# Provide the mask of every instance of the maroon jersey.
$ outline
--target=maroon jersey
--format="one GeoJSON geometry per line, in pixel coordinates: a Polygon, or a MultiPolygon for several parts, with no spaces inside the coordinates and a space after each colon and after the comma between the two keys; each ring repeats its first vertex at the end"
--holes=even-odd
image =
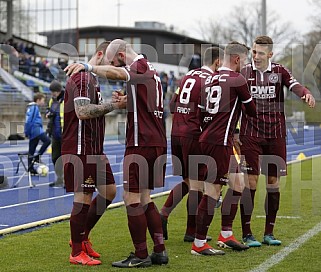
{"type": "Polygon", "coordinates": [[[199,141],[216,145],[233,146],[233,136],[241,111],[242,102],[248,108],[252,115],[255,114],[255,107],[248,89],[248,86],[244,77],[240,74],[226,67],[221,67],[209,77],[208,77],[202,90],[199,106],[201,110],[201,116],[203,120],[202,127],[202,132],[199,141]]]}
{"type": "Polygon", "coordinates": [[[126,146],[152,146],[167,147],[166,136],[163,118],[163,93],[160,79],[152,65],[142,55],[138,55],[130,66],[123,68],[127,73],[127,111],[126,146]]]}
{"type": "Polygon", "coordinates": [[[67,82],[65,93],[64,112],[64,125],[62,139],[62,154],[93,155],[103,154],[103,147],[105,127],[105,117],[103,116],[96,118],[81,120],[77,117],[74,106],[74,100],[79,99],[87,99],[92,104],[98,104],[102,103],[102,99],[99,86],[98,79],[93,74],[86,72],[81,72],[71,76],[67,82]]]}
{"type": "Polygon", "coordinates": [[[187,73],[181,81],[179,89],[176,100],[175,109],[173,116],[172,129],[171,136],[179,136],[183,137],[192,138],[198,140],[201,133],[200,124],[199,118],[197,114],[198,105],[201,89],[204,85],[206,78],[210,76],[213,72],[208,66],[204,66],[199,69],[192,70],[187,73]]]}
{"type": "Polygon", "coordinates": [[[242,115],[240,133],[242,135],[267,138],[277,138],[286,136],[286,130],[284,110],[284,94],[283,87],[285,86],[290,90],[300,97],[309,92],[291,75],[291,72],[281,65],[277,63],[270,62],[269,67],[263,72],[256,69],[254,63],[247,64],[241,71],[248,83],[252,97],[256,105],[257,114],[256,117],[250,117],[243,112],[242,115]]]}

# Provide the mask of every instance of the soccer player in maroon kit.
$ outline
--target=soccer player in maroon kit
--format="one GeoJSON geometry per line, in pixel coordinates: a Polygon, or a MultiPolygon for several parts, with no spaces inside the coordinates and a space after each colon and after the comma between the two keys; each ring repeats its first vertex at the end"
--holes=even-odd
{"type": "MultiPolygon", "coordinates": [[[[236,172],[236,169],[229,169],[230,161],[236,160],[233,153],[233,139],[236,126],[241,110],[242,104],[244,105],[248,114],[255,115],[255,105],[249,93],[247,84],[245,79],[239,72],[247,57],[248,52],[248,48],[244,45],[237,42],[231,42],[225,47],[223,65],[207,79],[201,93],[201,97],[199,105],[202,130],[199,140],[202,153],[205,157],[205,162],[207,166],[207,175],[204,185],[204,194],[198,208],[196,219],[196,232],[194,241],[192,247],[191,253],[195,255],[224,255],[224,251],[214,249],[206,241],[206,236],[214,215],[214,208],[219,197],[222,186],[234,181],[233,175],[230,171],[236,172]]],[[[236,204],[230,205],[229,213],[222,220],[227,221],[221,223],[228,228],[222,230],[218,242],[229,245],[233,242],[232,248],[238,250],[243,250],[249,248],[241,244],[234,238],[232,230],[232,225],[236,212],[238,199],[240,198],[241,192],[236,191],[236,187],[232,183],[224,198],[222,206],[222,212],[227,198],[231,198],[230,202],[235,199],[236,204]]],[[[234,161],[233,165],[237,165],[234,161]]]]}
{"type": "MultiPolygon", "coordinates": [[[[113,266],[122,268],[145,267],[155,264],[168,264],[168,257],[165,248],[160,215],[155,204],[150,197],[150,191],[156,187],[164,187],[167,142],[163,120],[163,97],[161,81],[151,63],[142,55],[136,53],[129,44],[122,40],[118,39],[111,42],[106,51],[107,58],[112,65],[102,66],[93,66],[86,64],[74,64],[67,67],[68,73],[77,72],[84,69],[92,71],[98,75],[111,79],[123,80],[127,82],[127,113],[126,146],[123,168],[124,180],[124,201],[126,206],[129,229],[135,249],[135,253],[131,253],[127,259],[112,264],[113,266]],[[147,227],[154,243],[154,248],[152,254],[148,256],[146,237],[147,227]]],[[[114,93],[115,102],[121,98],[121,93],[114,93]]]]}
{"type": "MultiPolygon", "coordinates": [[[[204,65],[200,68],[189,71],[182,79],[179,87],[173,97],[171,102],[171,106],[173,114],[171,137],[171,142],[173,169],[173,175],[178,175],[183,177],[183,181],[175,186],[171,191],[161,211],[164,239],[168,240],[167,225],[167,221],[170,214],[177,205],[188,192],[187,209],[188,213],[187,222],[187,226],[184,238],[185,242],[193,242],[195,234],[195,219],[198,204],[202,197],[203,191],[203,183],[199,181],[199,177],[190,171],[189,164],[189,156],[194,155],[201,155],[198,140],[201,133],[199,117],[197,115],[198,104],[201,89],[204,85],[206,78],[220,67],[223,57],[223,50],[218,47],[210,47],[205,50],[203,61],[204,65]]],[[[212,238],[207,237],[207,241],[212,238]]]]}
{"type": "Polygon", "coordinates": [[[242,170],[247,173],[245,176],[246,186],[241,201],[241,216],[243,235],[243,242],[249,246],[256,247],[262,245],[254,237],[250,226],[257,183],[261,168],[262,174],[266,175],[267,183],[266,188],[267,192],[265,205],[266,219],[263,243],[270,245],[280,245],[281,241],[274,238],[273,231],[280,200],[279,183],[280,177],[286,175],[286,128],[284,110],[284,95],[283,88],[285,86],[299,97],[311,107],[315,107],[315,100],[309,90],[304,87],[293,77],[288,69],[281,65],[270,60],[273,55],[273,42],[271,38],[267,36],[260,36],[255,39],[252,49],[252,63],[248,64],[241,70],[248,83],[251,94],[256,105],[257,113],[255,117],[248,116],[244,111],[241,119],[240,138],[242,159],[241,164],[242,170]]]}
{"type": "MultiPolygon", "coordinates": [[[[121,101],[114,103],[104,103],[101,97],[98,80],[94,74],[89,72],[80,72],[72,75],[67,82],[65,93],[64,116],[64,125],[62,139],[62,159],[64,166],[65,185],[67,192],[74,192],[74,200],[70,220],[71,239],[70,243],[72,250],[70,257],[70,263],[74,264],[89,265],[99,265],[101,262],[92,258],[99,258],[100,254],[93,249],[88,237],[90,232],[114,198],[116,193],[116,188],[114,179],[110,165],[106,156],[103,152],[103,148],[105,129],[105,114],[117,108],[122,108],[126,107],[126,97],[123,97],[121,101]],[[92,199],[96,187],[98,191],[96,198],[92,199]]],[[[109,42],[104,42],[98,46],[95,53],[89,62],[90,64],[101,65],[107,63],[105,52],[109,42]]]]}

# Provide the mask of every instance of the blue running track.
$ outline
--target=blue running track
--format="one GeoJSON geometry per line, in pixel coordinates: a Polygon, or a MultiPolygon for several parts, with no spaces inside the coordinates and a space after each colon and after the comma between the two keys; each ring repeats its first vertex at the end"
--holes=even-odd
{"type": "MultiPolygon", "coordinates": [[[[51,159],[49,154],[42,156],[42,161],[48,165],[50,170],[49,175],[45,177],[32,176],[32,182],[37,186],[29,188],[27,175],[25,176],[16,188],[4,189],[0,190],[0,234],[5,233],[9,229],[18,226],[69,214],[71,210],[73,198],[73,194],[67,194],[63,188],[52,188],[47,185],[55,180],[55,176],[51,159]]],[[[307,157],[321,154],[321,128],[317,127],[309,127],[309,129],[294,131],[289,131],[287,145],[287,161],[293,161],[302,152],[307,157]]],[[[21,166],[18,174],[15,173],[18,162],[18,158],[17,153],[26,152],[28,148],[28,141],[12,142],[4,143],[0,145],[0,175],[3,174],[8,177],[9,187],[13,185],[23,173],[23,167],[21,166]]],[[[114,203],[122,202],[122,162],[124,151],[124,145],[115,140],[108,140],[108,135],[104,147],[106,153],[110,161],[115,178],[117,187],[117,194],[114,203]]],[[[152,193],[159,193],[168,191],[176,184],[181,181],[181,177],[175,177],[171,175],[171,167],[170,148],[169,148],[168,162],[166,170],[166,187],[156,190],[152,193]]]]}

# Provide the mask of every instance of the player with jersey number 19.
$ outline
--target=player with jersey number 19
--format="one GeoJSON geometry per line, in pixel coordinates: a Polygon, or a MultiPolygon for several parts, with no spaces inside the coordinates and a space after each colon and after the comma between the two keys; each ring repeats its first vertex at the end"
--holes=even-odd
{"type": "MultiPolygon", "coordinates": [[[[238,119],[240,115],[242,104],[244,105],[248,114],[254,117],[255,113],[255,106],[249,93],[247,84],[245,79],[239,72],[247,57],[248,52],[248,48],[244,45],[237,42],[231,42],[225,47],[223,65],[206,80],[205,85],[201,92],[200,103],[199,103],[202,132],[199,139],[202,154],[206,156],[207,176],[204,185],[204,194],[198,208],[198,212],[196,218],[196,230],[195,239],[193,243],[191,253],[195,255],[214,255],[223,254],[224,252],[213,249],[206,241],[206,237],[208,229],[213,219],[215,206],[220,194],[222,186],[230,182],[230,187],[223,201],[222,212],[224,207],[225,198],[228,197],[232,199],[229,204],[234,204],[234,201],[240,198],[241,192],[237,191],[238,187],[231,183],[235,180],[234,176],[237,169],[229,169],[230,161],[236,160],[233,153],[233,139],[238,119]]],[[[234,238],[232,230],[232,225],[236,212],[237,205],[229,205],[230,209],[226,219],[226,228],[221,232],[218,243],[220,246],[225,245],[237,250],[243,250],[249,248],[241,244],[234,238]]],[[[236,165],[235,161],[232,165],[236,165]]]]}
{"type": "Polygon", "coordinates": [[[293,77],[288,69],[281,65],[270,60],[273,55],[273,42],[271,38],[267,36],[260,36],[255,39],[252,48],[252,62],[246,65],[241,71],[248,83],[253,100],[256,105],[257,114],[254,117],[247,115],[245,111],[242,115],[240,133],[240,147],[242,156],[241,165],[242,170],[246,173],[245,178],[246,187],[241,200],[241,216],[243,235],[243,242],[250,246],[256,247],[261,246],[261,243],[255,239],[251,229],[251,217],[253,210],[254,199],[259,175],[261,171],[266,177],[266,198],[265,205],[266,219],[263,243],[270,245],[280,245],[281,241],[275,238],[273,232],[280,200],[279,183],[280,177],[286,175],[286,127],[284,109],[284,87],[286,87],[304,101],[312,108],[315,106],[315,100],[310,91],[303,86],[293,77]]]}
{"type": "MultiPolygon", "coordinates": [[[[160,78],[150,62],[142,55],[136,53],[130,45],[123,40],[117,39],[111,42],[106,51],[107,59],[111,65],[101,66],[95,66],[80,64],[74,64],[67,67],[68,73],[72,73],[85,69],[90,70],[98,75],[109,79],[124,80],[127,84],[127,119],[125,156],[123,165],[124,183],[124,200],[126,207],[129,229],[136,253],[131,253],[127,259],[112,263],[113,266],[122,268],[145,267],[155,264],[168,264],[168,257],[165,248],[160,216],[156,206],[149,196],[152,189],[164,186],[164,181],[166,161],[166,151],[167,147],[165,129],[163,122],[163,96],[160,78]],[[148,254],[146,238],[147,227],[154,243],[154,249],[150,257],[148,254]]],[[[117,102],[122,97],[119,93],[114,93],[114,101],[117,102]]]]}
{"type": "MultiPolygon", "coordinates": [[[[169,216],[173,210],[188,192],[187,209],[187,226],[184,237],[185,242],[194,242],[196,224],[195,221],[198,204],[202,197],[203,189],[203,179],[198,176],[199,171],[193,171],[194,166],[190,158],[201,155],[198,139],[201,133],[199,117],[197,115],[198,103],[201,89],[204,85],[206,78],[219,68],[223,59],[223,50],[218,47],[210,47],[205,50],[203,58],[203,67],[191,70],[182,78],[180,86],[173,96],[171,103],[171,110],[173,114],[171,137],[171,144],[173,168],[173,174],[182,176],[183,180],[172,189],[161,210],[161,214],[164,238],[168,240],[167,224],[169,216]]],[[[207,240],[211,239],[209,236],[207,240]]]]}

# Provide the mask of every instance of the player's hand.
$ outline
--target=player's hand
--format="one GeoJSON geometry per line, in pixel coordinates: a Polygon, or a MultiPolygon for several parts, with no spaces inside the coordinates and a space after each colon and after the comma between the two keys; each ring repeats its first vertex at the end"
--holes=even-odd
{"type": "Polygon", "coordinates": [[[71,75],[79,72],[85,70],[85,65],[80,63],[74,63],[69,65],[63,70],[65,71],[67,76],[70,76],[71,75]]]}
{"type": "Polygon", "coordinates": [[[121,96],[124,96],[124,94],[123,90],[119,90],[112,92],[112,102],[118,102],[120,101],[119,97],[121,96]]]}
{"type": "Polygon", "coordinates": [[[120,109],[126,109],[127,107],[127,95],[122,95],[118,97],[117,101],[112,101],[113,104],[115,108],[120,109]]]}
{"type": "Polygon", "coordinates": [[[312,94],[307,94],[301,97],[301,98],[303,101],[307,103],[310,108],[314,108],[315,106],[315,99],[312,94]]]}

